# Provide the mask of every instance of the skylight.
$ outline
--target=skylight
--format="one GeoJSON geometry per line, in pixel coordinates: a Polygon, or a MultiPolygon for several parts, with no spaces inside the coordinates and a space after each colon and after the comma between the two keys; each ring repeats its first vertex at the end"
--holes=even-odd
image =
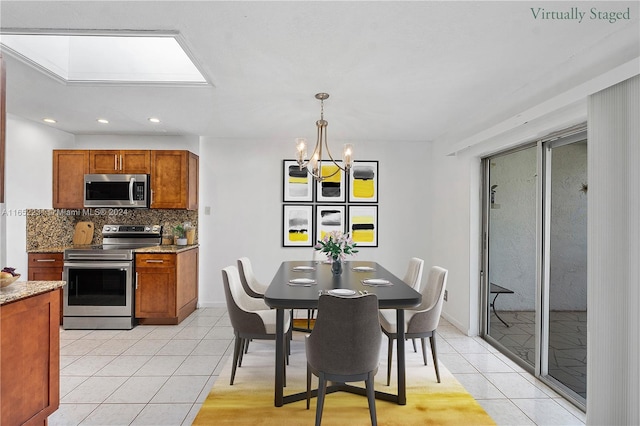
{"type": "Polygon", "coordinates": [[[161,83],[206,84],[206,80],[174,36],[119,35],[55,34],[1,34],[0,41],[22,60],[50,73],[67,82],[126,83],[161,83]]]}

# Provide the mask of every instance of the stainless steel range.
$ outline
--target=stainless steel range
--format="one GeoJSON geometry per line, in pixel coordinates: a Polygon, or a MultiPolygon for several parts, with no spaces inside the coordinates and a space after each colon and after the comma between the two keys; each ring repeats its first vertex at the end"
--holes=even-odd
{"type": "Polygon", "coordinates": [[[64,251],[64,261],[63,278],[68,284],[64,287],[63,318],[63,329],[130,329],[135,326],[134,279],[134,250],[143,247],[157,246],[161,244],[162,227],[158,225],[104,225],[102,230],[103,244],[84,248],[71,248],[64,251]]]}

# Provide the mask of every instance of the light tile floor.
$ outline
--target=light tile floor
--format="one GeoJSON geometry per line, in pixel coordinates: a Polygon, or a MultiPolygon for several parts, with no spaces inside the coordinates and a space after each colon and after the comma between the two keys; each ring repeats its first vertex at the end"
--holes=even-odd
{"type": "MultiPolygon", "coordinates": [[[[587,311],[550,311],[549,316],[549,375],[562,383],[579,395],[586,399],[587,343],[587,311]]],[[[489,334],[516,355],[533,366],[535,361],[535,313],[530,311],[502,311],[498,314],[509,324],[508,328],[492,314],[489,334]]]]}
{"type": "MultiPolygon", "coordinates": [[[[225,308],[204,308],[197,311],[177,326],[140,326],[128,331],[94,330],[61,330],[61,357],[60,408],[49,419],[49,426],[66,425],[190,425],[232,351],[233,334],[225,308]]],[[[438,348],[440,360],[478,401],[499,425],[583,425],[586,417],[583,413],[478,337],[467,337],[443,319],[438,330],[438,348]]],[[[415,353],[407,341],[407,362],[421,360],[421,352],[415,353]]]]}

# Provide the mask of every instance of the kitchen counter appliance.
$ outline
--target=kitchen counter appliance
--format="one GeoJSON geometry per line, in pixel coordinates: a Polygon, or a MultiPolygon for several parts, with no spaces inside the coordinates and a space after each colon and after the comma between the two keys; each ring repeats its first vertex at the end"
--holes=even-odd
{"type": "Polygon", "coordinates": [[[145,247],[161,245],[162,227],[158,225],[104,225],[102,231],[103,244],[87,247],[65,249],[64,254],[63,280],[68,284],[64,287],[63,316],[63,329],[132,329],[135,325],[134,249],[145,247]]]}

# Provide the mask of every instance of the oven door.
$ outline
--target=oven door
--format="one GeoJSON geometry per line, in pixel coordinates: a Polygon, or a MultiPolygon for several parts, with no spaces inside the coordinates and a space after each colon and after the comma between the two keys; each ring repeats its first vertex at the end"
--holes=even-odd
{"type": "Polygon", "coordinates": [[[133,265],[131,261],[124,262],[104,261],[84,261],[80,262],[65,262],[63,272],[63,278],[67,283],[64,289],[63,317],[76,317],[80,316],[91,317],[133,317],[133,265]]]}

